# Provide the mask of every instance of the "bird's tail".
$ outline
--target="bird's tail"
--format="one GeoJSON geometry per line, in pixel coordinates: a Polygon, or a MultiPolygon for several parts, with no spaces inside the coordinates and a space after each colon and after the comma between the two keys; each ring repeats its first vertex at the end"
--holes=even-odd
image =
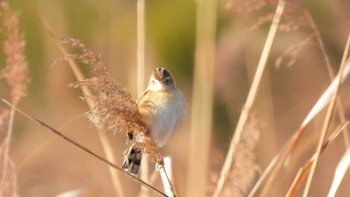
{"type": "Polygon", "coordinates": [[[131,146],[129,150],[128,154],[124,159],[123,166],[122,164],[122,169],[126,170],[126,172],[129,168],[130,165],[131,167],[131,171],[130,169],[131,174],[136,175],[138,175],[137,174],[139,170],[142,158],[142,151],[138,149],[135,148],[135,146],[131,146]]]}

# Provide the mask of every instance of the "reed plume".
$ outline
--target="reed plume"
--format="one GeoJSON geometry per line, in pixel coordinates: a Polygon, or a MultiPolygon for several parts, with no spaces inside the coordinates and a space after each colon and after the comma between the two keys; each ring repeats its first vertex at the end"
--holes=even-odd
{"type": "MultiPolygon", "coordinates": [[[[7,1],[3,0],[0,3],[2,23],[2,32],[5,37],[2,47],[6,60],[6,67],[1,72],[0,77],[4,79],[9,86],[11,91],[10,96],[13,104],[17,105],[20,100],[27,94],[27,85],[29,81],[28,74],[28,67],[25,55],[25,47],[26,43],[20,32],[18,17],[11,9],[7,1]]],[[[13,108],[10,110],[2,110],[0,118],[0,173],[0,197],[5,196],[17,196],[17,179],[12,160],[10,156],[10,140],[13,132],[14,116],[15,112],[13,108]]]]}
{"type": "Polygon", "coordinates": [[[80,62],[89,66],[91,70],[91,77],[71,84],[72,87],[77,88],[88,87],[91,91],[92,95],[83,98],[90,101],[95,105],[87,112],[87,116],[93,125],[97,127],[102,127],[114,133],[118,132],[127,136],[132,133],[135,137],[129,140],[128,141],[127,145],[136,147],[144,152],[150,160],[162,165],[163,159],[159,152],[157,147],[151,138],[147,127],[141,120],[141,118],[137,104],[132,97],[129,92],[113,79],[105,67],[100,55],[95,55],[82,41],[75,39],[69,38],[63,40],[63,43],[68,44],[72,47],[78,49],[78,53],[64,57],[58,60],[65,60],[71,58],[75,59],[80,62]]]}

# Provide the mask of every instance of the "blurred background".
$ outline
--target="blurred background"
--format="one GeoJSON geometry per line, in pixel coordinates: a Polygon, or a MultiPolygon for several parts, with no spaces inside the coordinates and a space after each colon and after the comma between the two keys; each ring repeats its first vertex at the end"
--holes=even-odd
{"type": "MultiPolygon", "coordinates": [[[[129,90],[133,97],[137,100],[136,43],[136,0],[129,1],[117,0],[67,0],[55,1],[33,0],[10,0],[10,4],[15,13],[19,13],[20,27],[27,44],[26,54],[30,71],[30,83],[27,97],[21,101],[19,107],[28,113],[57,129],[100,155],[104,155],[96,130],[88,121],[84,114],[89,108],[80,98],[82,92],[67,86],[77,80],[66,62],[60,62],[53,65],[56,59],[63,56],[53,39],[34,14],[39,15],[52,29],[61,38],[71,37],[80,39],[94,52],[100,55],[114,79],[129,90]]],[[[260,139],[256,153],[261,172],[265,169],[271,160],[296,130],[331,80],[326,66],[325,59],[315,36],[315,32],[305,17],[305,10],[310,14],[319,32],[332,65],[333,72],[337,73],[349,31],[350,5],[346,0],[323,1],[307,0],[298,2],[298,6],[289,7],[278,31],[253,111],[260,122],[260,139]]],[[[202,188],[209,192],[219,173],[259,60],[277,2],[273,0],[250,0],[242,2],[234,0],[222,0],[217,2],[215,50],[215,64],[212,123],[210,145],[208,179],[208,188],[202,188]]],[[[19,196],[54,196],[67,191],[78,189],[85,189],[88,196],[116,196],[107,165],[94,158],[20,115],[16,113],[14,133],[11,146],[11,153],[17,174],[19,196]]],[[[181,128],[161,151],[166,155],[172,155],[174,175],[179,196],[184,196],[186,192],[186,179],[191,118],[192,88],[193,82],[196,33],[196,1],[177,0],[175,1],[146,1],[146,48],[145,52],[146,62],[145,83],[154,68],[159,66],[166,67],[171,71],[179,88],[183,91],[189,107],[188,118],[181,128]]],[[[322,196],[328,192],[332,178],[335,167],[345,150],[343,140],[339,137],[321,157],[311,192],[314,196],[322,196]]],[[[121,160],[116,165],[121,165],[126,137],[119,134],[105,133],[113,146],[114,154],[121,160]]],[[[126,177],[122,177],[126,192],[130,196],[136,196],[139,192],[139,185],[126,177]]],[[[344,108],[348,118],[350,102],[345,86],[342,90],[344,108]]],[[[0,98],[9,98],[8,88],[2,80],[0,86],[0,98]]],[[[322,124],[322,116],[309,128],[310,132],[318,132],[322,124]]],[[[339,197],[349,193],[348,188],[340,186],[339,197]]],[[[4,65],[4,55],[1,54],[0,65],[4,65]]],[[[82,65],[81,67],[88,76],[88,69],[82,65]]],[[[155,185],[161,189],[160,181],[155,185]]],[[[0,107],[5,108],[3,103],[0,107]]]]}

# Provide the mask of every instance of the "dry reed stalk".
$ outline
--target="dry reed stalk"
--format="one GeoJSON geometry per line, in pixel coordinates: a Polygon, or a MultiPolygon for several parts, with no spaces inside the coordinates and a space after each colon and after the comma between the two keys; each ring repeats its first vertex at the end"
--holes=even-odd
{"type": "Polygon", "coordinates": [[[171,162],[171,158],[169,157],[165,157],[164,160],[164,166],[160,169],[161,179],[162,180],[165,193],[170,197],[175,197],[176,195],[174,194],[176,194],[172,184],[171,183],[172,177],[171,168],[172,170],[171,162]]]}
{"type": "Polygon", "coordinates": [[[327,196],[330,197],[334,197],[344,177],[346,173],[349,168],[350,164],[350,148],[348,148],[339,162],[336,169],[332,183],[331,187],[327,196]]]}
{"type": "Polygon", "coordinates": [[[260,60],[253,81],[245,104],[242,111],[235,131],[234,136],[230,144],[230,147],[220,174],[220,177],[215,190],[214,195],[215,197],[219,196],[227,177],[233,162],[235,153],[235,149],[241,138],[242,132],[247,121],[256,97],[257,93],[266,65],[267,60],[278,28],[279,22],[283,13],[285,7],[286,1],[284,0],[279,0],[275,14],[270,28],[260,60]]]}
{"type": "Polygon", "coordinates": [[[5,139],[7,138],[10,115],[10,110],[3,109],[5,110],[0,110],[0,161],[0,172],[5,172],[5,166],[6,168],[6,174],[1,176],[1,181],[3,178],[6,182],[2,183],[0,190],[0,196],[18,196],[17,192],[18,190],[17,185],[17,181],[16,172],[14,168],[14,165],[10,157],[4,161],[5,157],[5,153],[6,149],[8,149],[5,139]],[[4,162],[8,162],[8,164],[4,166],[4,162]]]}
{"type": "Polygon", "coordinates": [[[197,20],[196,35],[195,61],[193,91],[191,114],[191,122],[187,171],[187,187],[186,196],[206,196],[207,179],[208,159],[210,147],[210,138],[212,126],[213,85],[215,58],[215,45],[216,23],[216,0],[203,0],[201,1],[197,1],[197,11],[196,22],[197,20]]]}
{"type": "MultiPolygon", "coordinates": [[[[350,162],[350,148],[348,147],[342,158],[338,164],[335,173],[330,190],[329,189],[328,197],[330,197],[335,196],[336,192],[337,191],[344,176],[346,172],[349,168],[350,162]]],[[[343,64],[345,63],[345,59],[349,56],[350,36],[350,34],[349,33],[346,48],[343,56],[342,63],[343,64]]],[[[347,130],[344,131],[347,132],[347,130]]]]}
{"type": "Polygon", "coordinates": [[[145,88],[145,0],[138,0],[137,3],[137,91],[139,96],[141,96],[145,88]]]}
{"type": "Polygon", "coordinates": [[[119,167],[115,164],[104,158],[96,154],[86,147],[83,146],[77,142],[66,136],[61,132],[60,131],[55,129],[47,124],[29,115],[13,105],[5,99],[1,99],[4,103],[8,105],[13,109],[21,114],[30,120],[36,123],[40,126],[45,128],[62,138],[66,141],[72,144],[78,148],[82,150],[100,160],[107,164],[112,168],[118,171],[123,174],[127,177],[137,182],[162,196],[168,196],[149,184],[125,171],[119,167]]]}
{"type": "MultiPolygon", "coordinates": [[[[254,196],[264,180],[269,176],[266,185],[272,185],[277,173],[279,169],[283,166],[286,159],[291,151],[296,147],[298,143],[302,138],[306,129],[310,124],[311,122],[320,112],[330,101],[331,96],[335,90],[335,86],[339,79],[338,75],[329,86],[325,92],[321,95],[319,99],[306,117],[300,127],[281,150],[273,159],[268,166],[251,192],[249,196],[254,196]]],[[[346,68],[345,73],[343,73],[343,79],[348,78],[350,71],[350,62],[348,62],[346,68]]],[[[262,195],[264,192],[268,192],[267,186],[265,186],[262,195]]]]}
{"type": "MultiPolygon", "coordinates": [[[[67,49],[63,46],[61,42],[58,42],[59,38],[47,22],[43,18],[39,16],[38,12],[32,8],[31,11],[32,13],[44,28],[51,38],[53,38],[56,42],[57,46],[64,56],[68,56],[70,55],[67,49]]],[[[105,154],[108,160],[114,162],[112,163],[117,163],[119,160],[116,158],[112,147],[113,147],[108,138],[104,133],[102,128],[97,128],[100,141],[105,154]]],[[[108,168],[111,178],[114,189],[117,196],[124,197],[126,196],[122,182],[120,179],[120,175],[110,166],[108,168]]],[[[67,58],[66,60],[78,81],[82,81],[86,78],[73,58],[67,58]]],[[[82,91],[85,96],[93,95],[88,87],[81,87],[82,91]]],[[[94,103],[87,101],[90,109],[94,106],[94,103]]]]}
{"type": "MultiPolygon", "coordinates": [[[[136,46],[137,54],[137,89],[138,97],[140,97],[145,89],[145,0],[137,0],[137,48],[136,46]]],[[[145,159],[141,164],[140,177],[147,182],[149,182],[149,162],[145,159]]]]}
{"type": "Polygon", "coordinates": [[[322,150],[322,146],[325,140],[330,124],[332,115],[333,115],[333,111],[335,110],[335,106],[339,90],[342,83],[342,80],[346,66],[345,60],[347,56],[350,45],[350,36],[349,38],[344,52],[343,59],[343,60],[338,73],[337,75],[337,79],[334,92],[332,95],[330,103],[327,112],[326,116],[323,123],[322,132],[321,132],[315,155],[315,160],[312,164],[308,178],[305,187],[303,195],[305,197],[307,197],[311,186],[312,181],[316,168],[320,154],[322,150]]]}
{"type": "MultiPolygon", "coordinates": [[[[317,42],[323,55],[326,65],[331,81],[335,78],[335,73],[334,75],[333,67],[330,61],[330,59],[326,52],[324,44],[320,33],[310,13],[305,9],[303,9],[303,13],[305,16],[317,40],[317,42]]],[[[338,115],[340,117],[340,121],[344,122],[346,120],[342,102],[339,100],[336,102],[338,115]]],[[[345,128],[345,132],[342,132],[344,141],[346,147],[350,147],[350,141],[349,132],[348,128],[345,128]]],[[[342,64],[343,64],[345,60],[343,57],[342,64]]]]}
{"type": "MultiPolygon", "coordinates": [[[[163,185],[165,193],[169,196],[174,196],[177,192],[176,188],[171,184],[174,183],[174,179],[172,175],[172,172],[171,157],[166,156],[168,157],[164,157],[164,166],[160,171],[161,178],[163,185]]],[[[149,179],[151,181],[147,182],[151,185],[153,185],[155,182],[158,176],[158,170],[154,170],[149,179]]],[[[150,196],[149,190],[144,189],[146,188],[141,188],[141,190],[137,196],[139,197],[150,196]]]]}
{"type": "MultiPolygon", "coordinates": [[[[298,191],[305,178],[307,174],[310,170],[311,166],[314,161],[315,157],[315,153],[307,163],[301,168],[299,170],[297,174],[294,179],[294,180],[285,196],[290,197],[295,196],[297,191],[298,191]]],[[[345,128],[347,127],[349,122],[347,121],[339,126],[339,127],[335,129],[328,138],[326,142],[323,144],[322,149],[321,151],[323,152],[328,146],[330,144],[334,141],[339,134],[343,131],[345,132],[345,128]]]]}
{"type": "MultiPolygon", "coordinates": [[[[11,89],[11,100],[16,106],[20,100],[27,94],[27,83],[29,82],[27,61],[25,55],[25,46],[26,44],[20,32],[18,19],[17,15],[13,13],[7,1],[2,0],[0,1],[2,24],[3,32],[5,35],[5,39],[2,46],[6,59],[6,67],[1,72],[1,78],[5,79],[11,89]]],[[[2,147],[0,157],[1,170],[0,191],[0,197],[4,195],[10,195],[17,196],[16,180],[16,176],[13,168],[13,164],[10,157],[10,141],[12,136],[14,120],[15,110],[11,109],[9,113],[8,123],[6,126],[7,132],[4,139],[1,143],[2,147]]]]}

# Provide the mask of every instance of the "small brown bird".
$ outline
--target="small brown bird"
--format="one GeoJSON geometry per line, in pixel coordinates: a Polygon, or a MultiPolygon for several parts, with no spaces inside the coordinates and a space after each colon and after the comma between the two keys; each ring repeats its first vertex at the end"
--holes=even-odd
{"type": "MultiPolygon", "coordinates": [[[[165,145],[175,129],[177,128],[184,118],[187,110],[185,100],[181,91],[176,88],[174,79],[168,70],[165,68],[157,67],[152,74],[147,89],[137,101],[139,111],[143,121],[149,129],[153,140],[160,147],[165,145]]],[[[131,168],[130,172],[135,175],[137,175],[141,163],[142,155],[142,151],[132,147],[131,148],[127,156],[124,161],[122,168],[127,171],[131,164],[131,168]]],[[[133,133],[129,133],[129,138],[133,138],[133,133]]]]}

